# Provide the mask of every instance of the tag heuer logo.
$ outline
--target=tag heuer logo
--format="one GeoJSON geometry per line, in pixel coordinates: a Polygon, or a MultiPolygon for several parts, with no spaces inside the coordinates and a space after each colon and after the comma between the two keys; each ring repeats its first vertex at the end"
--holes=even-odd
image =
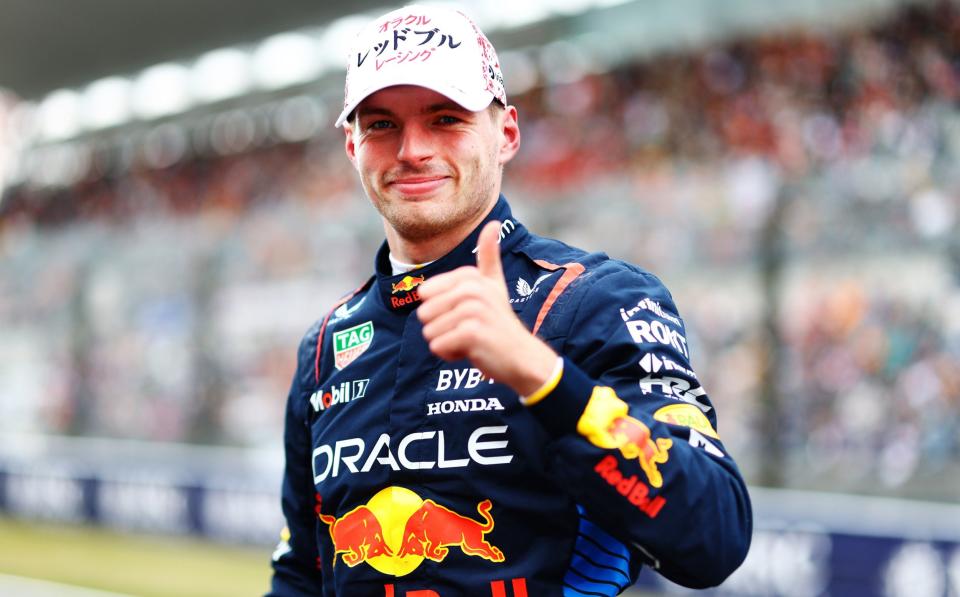
{"type": "Polygon", "coordinates": [[[374,334],[374,327],[371,320],[353,327],[334,333],[333,337],[335,366],[339,371],[351,363],[369,348],[374,334]]]}

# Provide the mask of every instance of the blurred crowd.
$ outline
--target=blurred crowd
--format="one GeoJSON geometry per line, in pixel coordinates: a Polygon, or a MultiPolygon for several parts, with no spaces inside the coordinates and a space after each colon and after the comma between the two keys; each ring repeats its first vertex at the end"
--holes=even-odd
{"type": "MultiPolygon", "coordinates": [[[[960,12],[952,2],[908,8],[874,26],[838,31],[791,31],[718,43],[700,50],[663,54],[598,72],[587,68],[574,82],[544,83],[511,99],[520,108],[522,151],[507,169],[506,193],[532,230],[633,261],[660,275],[673,290],[691,333],[694,366],[720,413],[720,434],[751,478],[771,433],[785,446],[782,484],[957,498],[948,476],[960,456],[960,96],[960,12]],[[774,422],[762,418],[759,397],[765,391],[777,398],[774,422]]],[[[382,231],[343,153],[341,132],[321,125],[309,138],[290,142],[251,120],[254,133],[215,152],[192,131],[171,129],[138,146],[88,148],[78,180],[66,186],[23,184],[6,190],[0,208],[0,430],[82,434],[245,445],[271,445],[280,442],[283,408],[299,336],[340,295],[368,276],[382,231]]]]}

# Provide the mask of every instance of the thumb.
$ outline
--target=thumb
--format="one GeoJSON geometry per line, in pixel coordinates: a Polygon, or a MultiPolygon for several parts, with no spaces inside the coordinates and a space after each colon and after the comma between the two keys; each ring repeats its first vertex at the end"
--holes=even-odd
{"type": "Polygon", "coordinates": [[[480,233],[477,246],[477,267],[483,276],[490,278],[504,283],[504,277],[501,260],[499,242],[500,222],[495,220],[487,223],[480,233]]]}

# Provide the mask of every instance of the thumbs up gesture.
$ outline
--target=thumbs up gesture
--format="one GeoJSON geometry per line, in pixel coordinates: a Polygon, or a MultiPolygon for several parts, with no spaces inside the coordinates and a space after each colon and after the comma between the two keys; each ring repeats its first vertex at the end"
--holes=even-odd
{"type": "Polygon", "coordinates": [[[482,230],[478,240],[476,267],[466,266],[432,278],[421,285],[419,293],[422,302],[416,312],[423,325],[423,334],[432,353],[447,361],[467,359],[487,376],[506,384],[523,397],[532,394],[547,381],[556,363],[556,353],[528,330],[516,316],[511,307],[500,255],[499,237],[500,221],[491,221],[482,230]]]}

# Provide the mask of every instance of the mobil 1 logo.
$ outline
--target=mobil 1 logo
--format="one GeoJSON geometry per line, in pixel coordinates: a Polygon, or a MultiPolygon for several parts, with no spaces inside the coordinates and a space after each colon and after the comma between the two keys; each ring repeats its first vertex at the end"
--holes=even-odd
{"type": "Polygon", "coordinates": [[[369,379],[360,379],[351,381],[344,381],[332,386],[325,390],[321,388],[312,394],[310,398],[310,402],[315,412],[325,410],[335,405],[345,403],[362,398],[365,396],[369,383],[369,379]]]}

